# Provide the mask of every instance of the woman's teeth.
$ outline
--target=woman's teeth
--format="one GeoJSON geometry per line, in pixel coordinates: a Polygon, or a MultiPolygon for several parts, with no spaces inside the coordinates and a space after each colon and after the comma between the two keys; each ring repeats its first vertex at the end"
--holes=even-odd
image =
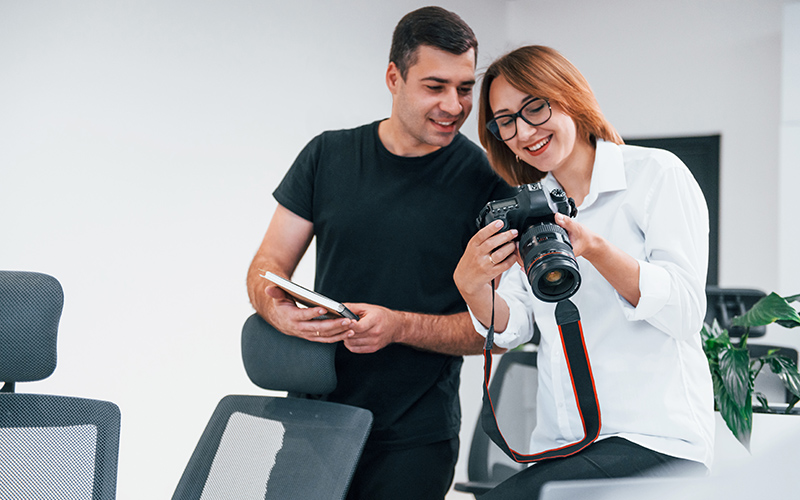
{"type": "Polygon", "coordinates": [[[548,137],[544,139],[533,145],[526,148],[527,149],[533,152],[534,152],[540,149],[544,146],[550,141],[551,137],[549,135],[548,137]]]}

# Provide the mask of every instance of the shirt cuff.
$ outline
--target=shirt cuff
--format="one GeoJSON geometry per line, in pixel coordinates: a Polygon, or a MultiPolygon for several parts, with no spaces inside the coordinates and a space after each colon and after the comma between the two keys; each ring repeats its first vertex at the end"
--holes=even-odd
{"type": "MultiPolygon", "coordinates": [[[[505,330],[501,333],[495,332],[492,340],[495,347],[507,349],[512,349],[530,340],[533,335],[533,326],[532,321],[526,321],[526,317],[524,313],[520,312],[521,307],[513,301],[510,296],[506,296],[502,290],[497,290],[497,294],[503,298],[509,306],[510,310],[509,322],[505,330]]],[[[475,331],[486,339],[488,334],[488,330],[473,314],[469,307],[468,309],[475,331]]]]}
{"type": "Polygon", "coordinates": [[[629,321],[643,320],[652,317],[657,313],[667,304],[670,294],[670,276],[666,269],[646,261],[638,260],[639,264],[639,282],[640,296],[638,304],[635,308],[626,300],[618,295],[618,299],[622,305],[625,316],[629,321]]]}
{"type": "Polygon", "coordinates": [[[468,308],[469,313],[472,321],[473,326],[476,332],[485,338],[487,337],[488,333],[488,329],[482,325],[481,321],[478,321],[470,309],[468,308]]]}

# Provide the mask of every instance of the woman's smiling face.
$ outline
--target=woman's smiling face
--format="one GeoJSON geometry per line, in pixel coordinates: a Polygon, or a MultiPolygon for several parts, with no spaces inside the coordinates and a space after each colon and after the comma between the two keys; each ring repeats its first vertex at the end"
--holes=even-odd
{"type": "MultiPolygon", "coordinates": [[[[552,115],[548,121],[536,127],[531,126],[519,117],[516,122],[517,134],[505,143],[521,160],[543,172],[553,172],[565,164],[574,151],[577,138],[576,125],[572,118],[565,113],[557,103],[551,101],[552,115]]],[[[511,86],[503,76],[498,76],[491,84],[489,92],[489,101],[493,116],[497,116],[515,113],[533,98],[546,96],[531,96],[511,86]]]]}

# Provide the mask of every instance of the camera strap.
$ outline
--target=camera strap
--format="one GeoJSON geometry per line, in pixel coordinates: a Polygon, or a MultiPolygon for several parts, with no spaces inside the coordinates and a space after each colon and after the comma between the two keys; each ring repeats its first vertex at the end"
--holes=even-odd
{"type": "Polygon", "coordinates": [[[491,372],[494,329],[494,283],[493,279],[492,319],[484,348],[485,366],[484,370],[483,403],[481,414],[481,421],[483,429],[496,445],[517,463],[528,463],[569,456],[583,450],[598,438],[601,426],[601,416],[588,355],[585,345],[578,309],[570,300],[563,300],[556,305],[555,316],[561,336],[574,393],[584,430],[584,437],[580,441],[556,448],[533,454],[521,454],[510,447],[500,431],[489,389],[489,380],[491,372]]]}

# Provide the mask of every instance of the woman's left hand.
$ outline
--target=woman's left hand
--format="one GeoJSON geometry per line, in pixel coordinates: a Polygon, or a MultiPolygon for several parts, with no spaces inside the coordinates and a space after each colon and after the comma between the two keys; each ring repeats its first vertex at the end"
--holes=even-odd
{"type": "Polygon", "coordinates": [[[600,237],[595,233],[573,219],[558,212],[555,216],[555,220],[558,225],[567,231],[571,243],[573,248],[573,252],[576,257],[582,256],[588,260],[592,260],[590,256],[591,252],[597,244],[600,237]]]}
{"type": "Polygon", "coordinates": [[[577,257],[581,256],[590,262],[595,268],[617,291],[624,298],[635,307],[638,303],[641,295],[639,287],[639,266],[638,261],[584,225],[558,212],[555,217],[556,223],[568,232],[574,255],[577,257]]]}

